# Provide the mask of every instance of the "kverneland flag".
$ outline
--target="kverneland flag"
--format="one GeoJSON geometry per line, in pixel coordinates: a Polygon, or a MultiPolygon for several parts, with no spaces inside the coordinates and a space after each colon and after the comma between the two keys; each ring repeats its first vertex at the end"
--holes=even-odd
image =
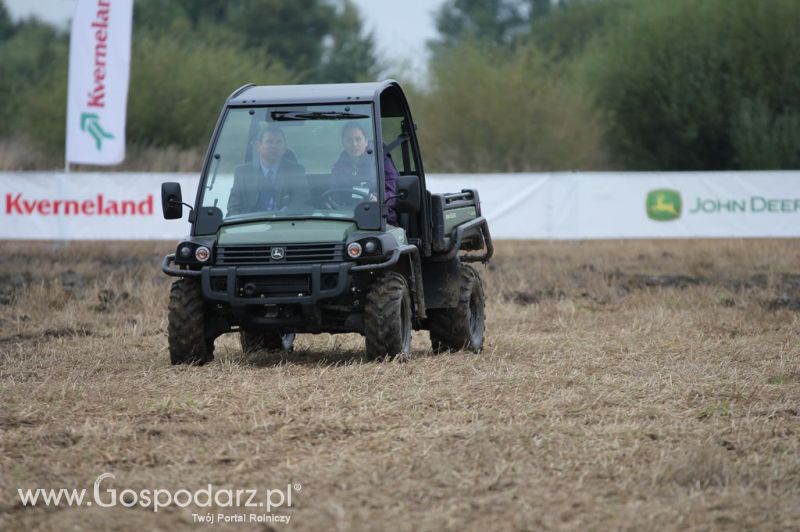
{"type": "Polygon", "coordinates": [[[132,14],[133,0],[78,0],[71,27],[66,141],[66,162],[102,165],[118,164],[124,160],[126,109],[129,75],[132,14]]]}

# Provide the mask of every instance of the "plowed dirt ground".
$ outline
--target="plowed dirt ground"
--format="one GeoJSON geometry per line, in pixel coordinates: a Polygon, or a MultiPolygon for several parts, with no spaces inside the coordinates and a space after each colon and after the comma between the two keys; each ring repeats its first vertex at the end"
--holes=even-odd
{"type": "Polygon", "coordinates": [[[491,267],[481,267],[489,299],[486,348],[480,356],[461,352],[433,356],[426,332],[414,332],[414,358],[408,363],[363,361],[360,336],[299,335],[296,352],[290,357],[244,357],[233,334],[217,340],[216,360],[204,367],[171,367],[166,348],[166,305],[170,280],[159,272],[160,256],[171,251],[171,243],[43,244],[4,242],[0,259],[0,529],[171,530],[203,528],[195,519],[204,514],[264,515],[264,508],[124,507],[21,505],[18,488],[84,488],[90,501],[96,477],[106,472],[101,499],[108,504],[110,490],[131,489],[124,501],[145,490],[256,489],[259,502],[268,489],[292,490],[292,507],[273,508],[271,513],[292,516],[289,524],[227,523],[231,530],[650,529],[795,529],[800,526],[800,244],[795,240],[552,243],[500,243],[491,267]]]}

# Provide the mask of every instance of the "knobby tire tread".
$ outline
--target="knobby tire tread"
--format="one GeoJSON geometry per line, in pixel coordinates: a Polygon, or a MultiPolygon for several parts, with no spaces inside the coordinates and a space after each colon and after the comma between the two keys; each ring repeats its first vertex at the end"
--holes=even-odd
{"type": "Polygon", "coordinates": [[[394,356],[401,353],[403,349],[402,326],[398,327],[401,323],[401,308],[408,293],[407,283],[402,275],[396,272],[387,272],[375,280],[366,298],[364,320],[367,358],[375,359],[385,356],[394,356]]]}
{"type": "Polygon", "coordinates": [[[205,338],[205,306],[200,288],[199,282],[194,279],[182,278],[175,281],[171,286],[168,308],[168,340],[171,364],[192,364],[201,365],[213,359],[213,341],[205,338]]]}
{"type": "Polygon", "coordinates": [[[438,353],[450,350],[454,351],[467,350],[478,353],[482,348],[485,331],[485,320],[483,325],[484,331],[478,344],[473,341],[472,334],[470,330],[470,301],[473,291],[477,290],[485,310],[484,292],[482,280],[479,274],[472,266],[465,264],[459,264],[459,290],[458,303],[456,307],[444,309],[432,309],[428,311],[428,323],[431,342],[433,350],[438,353]]]}

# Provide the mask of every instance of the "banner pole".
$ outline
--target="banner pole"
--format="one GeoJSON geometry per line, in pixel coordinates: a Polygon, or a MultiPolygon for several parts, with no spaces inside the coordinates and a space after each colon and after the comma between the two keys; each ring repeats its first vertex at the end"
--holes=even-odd
{"type": "Polygon", "coordinates": [[[71,63],[72,43],[72,33],[76,30],[73,23],[76,17],[76,13],[78,12],[78,3],[76,2],[70,21],[70,39],[67,57],[66,56],[68,71],[67,77],[66,98],[65,135],[64,143],[64,170],[65,174],[69,174],[69,140],[70,130],[69,132],[70,116],[69,100],[70,96],[69,81],[71,63]]]}

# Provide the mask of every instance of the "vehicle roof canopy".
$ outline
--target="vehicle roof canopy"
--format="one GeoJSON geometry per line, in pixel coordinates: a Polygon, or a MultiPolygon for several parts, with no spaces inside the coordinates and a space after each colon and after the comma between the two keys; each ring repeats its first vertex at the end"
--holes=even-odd
{"type": "Polygon", "coordinates": [[[398,84],[393,80],[383,80],[385,81],[362,83],[325,84],[259,86],[250,86],[238,90],[229,98],[228,105],[235,106],[268,105],[292,105],[338,103],[378,103],[383,92],[388,88],[402,92],[398,84]]]}

